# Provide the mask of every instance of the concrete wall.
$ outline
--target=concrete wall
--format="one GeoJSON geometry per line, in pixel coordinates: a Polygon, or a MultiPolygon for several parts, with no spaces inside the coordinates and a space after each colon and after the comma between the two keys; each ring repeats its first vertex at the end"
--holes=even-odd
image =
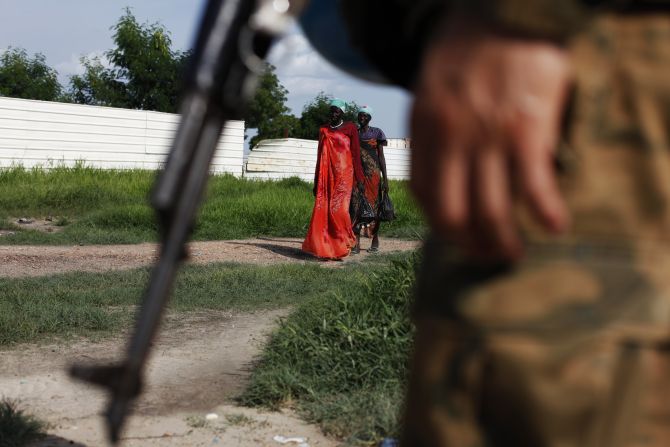
{"type": "MultiPolygon", "coordinates": [[[[316,162],[318,142],[313,140],[290,139],[281,139],[263,140],[249,153],[245,167],[244,176],[249,178],[262,179],[279,179],[293,176],[297,176],[308,181],[313,181],[316,162]]],[[[408,179],[410,167],[410,150],[405,148],[389,147],[384,149],[388,175],[390,179],[408,179]]],[[[404,145],[404,139],[400,140],[395,146],[404,145]]]]}
{"type": "MultiPolygon", "coordinates": [[[[174,114],[19,99],[0,97],[0,168],[19,164],[25,167],[41,166],[47,168],[57,165],[72,165],[78,161],[82,161],[91,166],[110,169],[157,169],[163,163],[171,145],[179,116],[174,114]]],[[[230,173],[242,176],[244,137],[244,121],[231,121],[224,128],[211,168],[214,173],[230,173]]]]}

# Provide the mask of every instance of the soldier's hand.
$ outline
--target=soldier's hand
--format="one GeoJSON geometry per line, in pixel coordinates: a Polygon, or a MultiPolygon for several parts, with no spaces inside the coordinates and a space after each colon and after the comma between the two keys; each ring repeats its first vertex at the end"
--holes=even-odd
{"type": "Polygon", "coordinates": [[[564,50],[550,43],[485,34],[465,36],[461,34],[441,38],[427,50],[416,87],[411,120],[412,132],[412,189],[424,211],[433,231],[454,241],[476,258],[515,259],[522,254],[522,247],[512,210],[514,201],[518,199],[530,208],[539,222],[550,231],[559,232],[567,226],[569,217],[556,183],[553,167],[553,156],[559,135],[560,120],[570,79],[569,62],[564,50]]]}

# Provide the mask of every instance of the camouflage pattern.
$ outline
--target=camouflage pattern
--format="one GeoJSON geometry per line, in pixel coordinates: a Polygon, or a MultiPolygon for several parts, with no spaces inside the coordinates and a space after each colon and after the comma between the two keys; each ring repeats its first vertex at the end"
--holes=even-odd
{"type": "Polygon", "coordinates": [[[576,85],[568,115],[558,163],[562,187],[575,221],[569,234],[556,239],[543,235],[520,210],[519,220],[525,229],[528,251],[519,265],[472,265],[464,261],[445,243],[434,238],[426,243],[424,262],[418,281],[415,315],[417,335],[408,395],[403,445],[415,447],[495,447],[499,446],[596,447],[670,447],[670,15],[601,16],[570,45],[576,71],[576,85]]]}

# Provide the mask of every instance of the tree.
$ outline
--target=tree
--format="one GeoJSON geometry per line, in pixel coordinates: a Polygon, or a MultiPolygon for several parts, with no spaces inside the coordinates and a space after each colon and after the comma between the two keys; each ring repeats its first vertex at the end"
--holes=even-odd
{"type": "Polygon", "coordinates": [[[287,99],[288,90],[281,85],[278,78],[275,73],[276,67],[270,64],[266,64],[266,70],[259,77],[255,94],[250,103],[244,118],[248,128],[258,128],[263,124],[289,111],[285,104],[287,99]]]}
{"type": "Polygon", "coordinates": [[[298,118],[290,114],[283,114],[261,124],[258,128],[258,134],[251,138],[250,143],[250,147],[253,148],[256,144],[262,140],[267,139],[279,138],[296,137],[297,131],[300,127],[300,122],[298,118]]]}
{"type": "Polygon", "coordinates": [[[113,39],[117,47],[105,53],[111,67],[105,67],[99,59],[81,59],[85,69],[84,75],[70,77],[70,94],[74,102],[127,108],[168,112],[176,112],[182,73],[190,52],[172,51],[170,33],[160,24],[139,24],[129,8],[125,13],[113,28],[114,32],[113,39]]]}
{"type": "Polygon", "coordinates": [[[275,72],[276,68],[270,64],[266,64],[266,69],[259,78],[257,89],[250,103],[244,118],[246,128],[256,128],[258,132],[250,141],[251,148],[260,140],[273,138],[280,138],[292,135],[299,126],[298,118],[290,114],[286,103],[288,91],[280,82],[275,72]]]}
{"type": "Polygon", "coordinates": [[[38,52],[31,59],[25,50],[11,47],[0,55],[0,96],[51,101],[61,100],[62,94],[62,88],[57,79],[57,71],[47,66],[45,56],[38,52]]]}
{"type": "Polygon", "coordinates": [[[70,89],[69,94],[71,101],[79,104],[109,106],[120,106],[126,102],[126,95],[125,86],[121,83],[116,82],[111,71],[103,66],[102,62],[98,57],[90,58],[83,57],[79,60],[84,67],[84,75],[75,75],[70,77],[70,89]]]}
{"type": "MultiPolygon", "coordinates": [[[[300,126],[295,135],[298,138],[313,139],[318,139],[319,135],[319,127],[328,121],[330,105],[329,104],[333,97],[321,91],[313,100],[304,106],[300,119],[300,126]]],[[[348,102],[345,111],[344,120],[356,122],[358,106],[355,102],[348,102]]]]}

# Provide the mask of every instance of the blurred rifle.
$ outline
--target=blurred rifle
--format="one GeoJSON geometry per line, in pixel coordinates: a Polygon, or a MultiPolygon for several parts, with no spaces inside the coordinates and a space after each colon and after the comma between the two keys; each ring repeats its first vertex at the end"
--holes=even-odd
{"type": "Polygon", "coordinates": [[[170,293],[179,264],[185,257],[185,244],[190,233],[209,173],[209,167],[224,124],[227,120],[240,118],[250,97],[253,93],[257,77],[265,68],[263,60],[274,38],[287,28],[290,15],[296,15],[307,0],[209,0],[202,19],[190,68],[186,75],[186,80],[180,108],[181,119],[167,162],[156,183],[152,195],[152,204],[157,213],[161,230],[160,256],[152,271],[137,320],[135,330],[129,343],[126,358],[122,363],[108,366],[93,366],[75,365],[70,369],[71,376],[110,389],[111,399],[106,414],[110,441],[118,443],[124,420],[134,400],[141,392],[144,367],[170,293]]]}

